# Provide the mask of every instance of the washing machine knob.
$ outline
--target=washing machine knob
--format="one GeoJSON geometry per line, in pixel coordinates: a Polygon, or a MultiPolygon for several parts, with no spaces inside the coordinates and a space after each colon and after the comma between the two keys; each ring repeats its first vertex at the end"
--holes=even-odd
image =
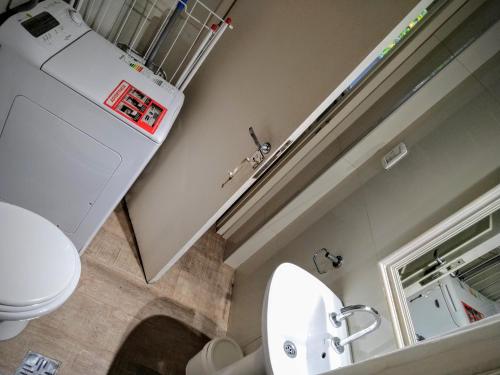
{"type": "Polygon", "coordinates": [[[69,15],[73,22],[77,24],[77,25],[81,25],[83,23],[83,19],[79,12],[73,9],[69,9],[69,15]]]}

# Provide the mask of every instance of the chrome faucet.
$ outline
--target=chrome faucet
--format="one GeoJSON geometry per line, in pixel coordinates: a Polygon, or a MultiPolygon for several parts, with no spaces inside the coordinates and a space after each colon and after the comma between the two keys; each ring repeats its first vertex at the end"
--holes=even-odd
{"type": "Polygon", "coordinates": [[[364,305],[352,305],[341,308],[339,313],[332,312],[329,316],[330,320],[333,325],[338,328],[343,324],[341,322],[356,312],[363,312],[371,314],[375,321],[367,327],[343,339],[337,337],[333,337],[331,343],[336,352],[340,354],[343,353],[346,345],[376,330],[381,325],[381,318],[379,313],[374,308],[364,305]]]}

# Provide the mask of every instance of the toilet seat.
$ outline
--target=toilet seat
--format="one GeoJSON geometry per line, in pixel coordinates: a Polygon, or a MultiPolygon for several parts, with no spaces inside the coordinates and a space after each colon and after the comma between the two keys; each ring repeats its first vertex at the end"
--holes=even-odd
{"type": "Polygon", "coordinates": [[[70,240],[54,225],[39,215],[19,207],[0,202],[0,236],[2,240],[0,244],[0,320],[14,320],[31,319],[50,312],[62,305],[75,289],[79,279],[81,268],[79,254],[70,240]]]}
{"type": "Polygon", "coordinates": [[[14,306],[0,305],[0,321],[5,320],[29,320],[48,314],[61,306],[71,295],[77,287],[80,275],[80,263],[78,263],[78,269],[73,279],[66,289],[55,298],[49,301],[30,306],[14,306]]]}

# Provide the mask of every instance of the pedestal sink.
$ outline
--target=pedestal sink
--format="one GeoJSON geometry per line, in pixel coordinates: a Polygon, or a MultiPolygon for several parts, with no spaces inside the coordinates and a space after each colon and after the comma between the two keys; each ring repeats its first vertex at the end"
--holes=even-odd
{"type": "Polygon", "coordinates": [[[324,284],[308,272],[290,263],[283,263],[275,270],[268,283],[264,299],[262,315],[262,347],[239,361],[217,372],[216,375],[283,375],[287,374],[302,375],[314,375],[323,373],[352,363],[349,343],[375,330],[380,324],[379,314],[373,309],[363,305],[343,306],[339,298],[324,284]],[[349,336],[345,319],[358,311],[374,315],[374,322],[368,327],[349,336]]]}
{"type": "Polygon", "coordinates": [[[341,354],[337,353],[331,343],[333,337],[344,338],[348,336],[346,324],[336,327],[332,323],[329,317],[332,312],[339,312],[343,306],[339,298],[326,286],[320,281],[309,273],[294,265],[285,262],[277,268],[269,281],[264,299],[262,322],[262,336],[264,357],[267,374],[300,374],[309,375],[318,374],[352,363],[349,345],[341,354]]]}

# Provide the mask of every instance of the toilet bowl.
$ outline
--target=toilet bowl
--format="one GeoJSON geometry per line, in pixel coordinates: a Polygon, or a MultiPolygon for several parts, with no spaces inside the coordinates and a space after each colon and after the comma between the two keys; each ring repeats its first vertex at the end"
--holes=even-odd
{"type": "Polygon", "coordinates": [[[193,357],[188,363],[186,369],[186,375],[213,375],[218,371],[242,359],[244,355],[239,345],[233,340],[227,337],[222,337],[211,340],[207,343],[200,352],[193,357]]]}
{"type": "Polygon", "coordinates": [[[12,338],[19,334],[27,325],[29,320],[43,316],[57,309],[69,298],[76,288],[80,277],[81,267],[79,255],[75,247],[62,231],[49,221],[32,212],[0,201],[0,341],[12,338]]]}

